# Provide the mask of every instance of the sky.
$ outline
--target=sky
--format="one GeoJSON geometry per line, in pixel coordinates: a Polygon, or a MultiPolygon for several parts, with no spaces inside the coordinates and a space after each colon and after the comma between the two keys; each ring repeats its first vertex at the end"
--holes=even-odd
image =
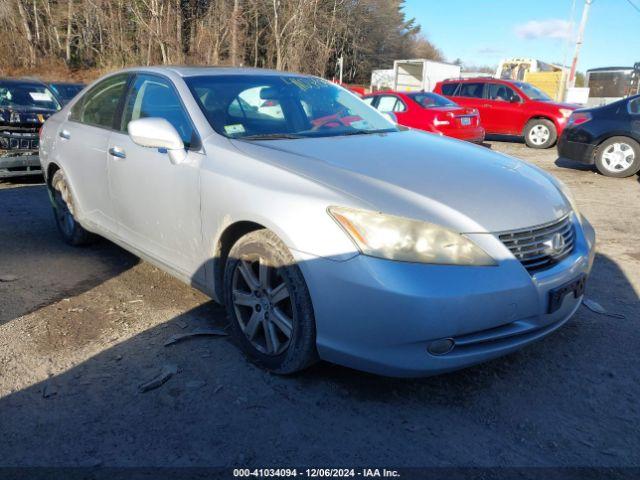
{"type": "MultiPolygon", "coordinates": [[[[404,11],[408,18],[414,17],[422,27],[422,33],[441,50],[448,62],[460,58],[465,64],[497,66],[501,58],[516,57],[529,57],[552,63],[563,63],[570,65],[574,52],[576,35],[585,0],[537,0],[533,2],[520,0],[406,0],[404,11]],[[573,28],[570,21],[574,1],[573,28]]],[[[583,71],[592,68],[612,66],[631,66],[636,62],[640,62],[640,11],[634,9],[627,0],[594,0],[591,7],[577,69],[583,71]]],[[[634,4],[640,9],[640,0],[629,0],[634,4]]]]}

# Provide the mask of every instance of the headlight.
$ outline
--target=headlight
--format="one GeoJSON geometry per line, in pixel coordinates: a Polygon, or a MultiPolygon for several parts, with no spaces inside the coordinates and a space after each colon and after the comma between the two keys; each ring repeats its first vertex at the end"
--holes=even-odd
{"type": "Polygon", "coordinates": [[[439,226],[420,221],[375,212],[342,207],[329,207],[329,212],[351,238],[363,254],[375,257],[400,261],[450,265],[468,265],[483,266],[496,265],[495,260],[467,238],[462,235],[439,226]]]}
{"type": "Polygon", "coordinates": [[[559,111],[561,115],[565,118],[569,118],[573,112],[573,110],[569,109],[560,108],[559,111]]]}

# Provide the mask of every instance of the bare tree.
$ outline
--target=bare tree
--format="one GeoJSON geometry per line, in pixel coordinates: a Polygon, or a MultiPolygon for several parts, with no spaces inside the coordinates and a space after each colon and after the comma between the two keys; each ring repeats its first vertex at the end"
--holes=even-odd
{"type": "Polygon", "coordinates": [[[56,64],[75,71],[91,69],[97,72],[129,65],[183,63],[214,65],[218,64],[243,65],[298,71],[333,77],[337,58],[344,57],[345,81],[356,82],[366,80],[372,68],[390,66],[394,59],[409,56],[441,58],[439,50],[419,34],[420,28],[413,19],[404,18],[404,0],[2,0],[0,4],[0,65],[3,70],[21,68],[33,71],[56,64]]]}

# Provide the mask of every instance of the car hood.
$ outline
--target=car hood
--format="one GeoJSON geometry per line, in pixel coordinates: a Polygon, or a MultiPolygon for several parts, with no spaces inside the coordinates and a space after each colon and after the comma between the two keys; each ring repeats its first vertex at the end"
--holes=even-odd
{"type": "Polygon", "coordinates": [[[581,107],[579,106],[581,105],[566,103],[551,101],[532,101],[536,106],[554,110],[557,110],[561,108],[566,109],[575,110],[581,107]]]}
{"type": "Polygon", "coordinates": [[[254,158],[272,163],[338,190],[363,202],[362,207],[435,223],[462,232],[495,232],[538,225],[557,219],[570,211],[567,202],[545,172],[526,163],[479,146],[426,133],[411,130],[393,133],[286,140],[250,141],[233,140],[237,147],[254,158]]]}

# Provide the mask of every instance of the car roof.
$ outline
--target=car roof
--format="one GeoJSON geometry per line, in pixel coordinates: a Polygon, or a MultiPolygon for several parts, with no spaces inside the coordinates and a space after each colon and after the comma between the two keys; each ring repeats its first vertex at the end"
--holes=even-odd
{"type": "Polygon", "coordinates": [[[171,72],[185,78],[187,77],[206,76],[239,75],[245,75],[249,76],[262,75],[284,76],[293,77],[308,77],[309,75],[291,72],[285,72],[277,70],[247,67],[201,66],[153,66],[151,67],[134,67],[123,70],[123,72],[138,72],[161,73],[171,72]]]}
{"type": "Polygon", "coordinates": [[[79,82],[69,82],[63,81],[57,82],[59,81],[56,81],[52,82],[48,82],[48,85],[53,85],[76,86],[84,86],[84,84],[79,82]]]}
{"type": "Polygon", "coordinates": [[[448,83],[457,82],[461,83],[472,82],[484,81],[485,82],[490,81],[500,83],[511,84],[515,84],[520,83],[520,81],[507,79],[501,79],[492,77],[478,76],[480,77],[460,78],[454,78],[446,79],[441,83],[448,83]]]}
{"type": "Polygon", "coordinates": [[[19,85],[26,85],[43,86],[44,84],[40,81],[36,79],[11,78],[5,78],[0,78],[0,83],[19,85]]]}

